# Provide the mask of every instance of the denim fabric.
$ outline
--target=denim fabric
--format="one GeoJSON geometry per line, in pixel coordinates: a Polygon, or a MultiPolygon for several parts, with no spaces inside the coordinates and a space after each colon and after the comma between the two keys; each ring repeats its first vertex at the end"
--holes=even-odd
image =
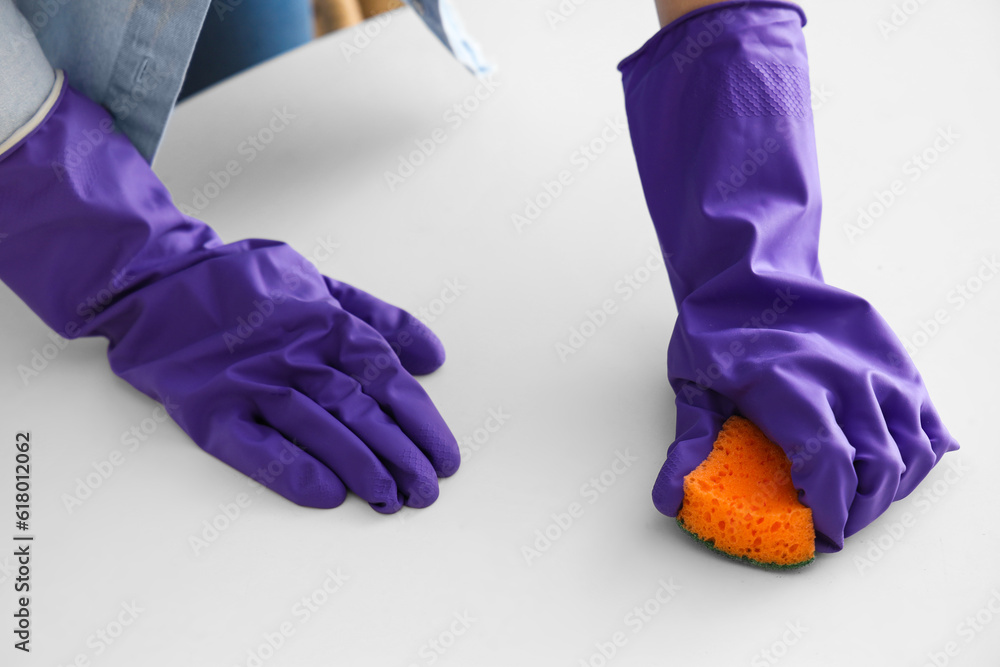
{"type": "Polygon", "coordinates": [[[241,0],[239,5],[213,1],[205,20],[180,94],[181,100],[230,76],[310,41],[316,32],[311,0],[241,0]]]}
{"type": "Polygon", "coordinates": [[[15,0],[23,15],[34,28],[38,41],[53,67],[65,70],[70,84],[111,111],[118,127],[132,142],[147,160],[152,160],[178,94],[203,21],[211,0],[15,0]]]}
{"type": "Polygon", "coordinates": [[[27,122],[42,104],[54,84],[55,78],[53,69],[35,40],[30,27],[10,0],[0,0],[0,144],[27,122]]]}
{"type": "MultiPolygon", "coordinates": [[[[36,59],[6,54],[13,48],[31,54],[35,38],[52,67],[64,69],[71,85],[110,110],[121,130],[149,162],[153,158],[182,85],[209,7],[232,9],[234,15],[247,0],[14,0],[30,27],[25,31],[23,22],[0,21],[0,73],[0,129],[21,123],[35,111],[27,108],[42,103],[37,91],[51,88],[52,74],[36,59]]],[[[488,72],[473,43],[462,30],[447,0],[404,0],[414,8],[435,35],[474,73],[488,72]]],[[[5,12],[10,13],[10,0],[0,0],[5,12]]]]}

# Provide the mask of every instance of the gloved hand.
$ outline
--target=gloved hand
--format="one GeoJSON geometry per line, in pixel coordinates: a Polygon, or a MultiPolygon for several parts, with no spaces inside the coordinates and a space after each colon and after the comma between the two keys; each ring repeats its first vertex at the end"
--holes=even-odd
{"type": "Polygon", "coordinates": [[[103,335],[110,340],[108,355],[113,371],[148,396],[171,406],[171,415],[201,448],[298,504],[327,508],[341,505],[349,488],[382,513],[431,504],[438,495],[437,477],[454,474],[460,462],[456,441],[424,390],[409,373],[430,373],[445,360],[438,338],[414,317],[361,291],[324,277],[306,260],[284,243],[255,239],[226,244],[205,224],[180,213],[151,169],[125,137],[112,131],[108,113],[62,81],[61,72],[55,91],[36,117],[37,127],[0,156],[0,230],[8,235],[0,243],[0,278],[50,326],[67,337],[103,335]]]}
{"type": "Polygon", "coordinates": [[[839,551],[845,538],[872,522],[895,500],[908,495],[946,452],[958,448],[936,413],[919,374],[892,329],[865,300],[824,283],[817,257],[821,203],[806,54],[802,30],[806,18],[795,4],[765,0],[718,3],[689,14],[668,25],[621,64],[631,136],[646,200],[664,253],[679,316],[668,349],[668,376],[677,396],[677,434],[653,489],[654,504],[662,513],[675,517],[683,499],[683,478],[707,457],[724,420],[736,412],[754,421],[792,460],[792,478],[803,502],[812,509],[819,551],[839,551]]]}

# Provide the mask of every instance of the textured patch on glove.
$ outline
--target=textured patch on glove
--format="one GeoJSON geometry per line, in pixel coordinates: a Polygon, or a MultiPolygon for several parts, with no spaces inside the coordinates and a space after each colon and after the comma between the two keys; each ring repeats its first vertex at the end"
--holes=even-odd
{"type": "Polygon", "coordinates": [[[810,109],[810,98],[807,72],[801,68],[780,63],[761,61],[738,61],[726,69],[719,80],[707,84],[715,89],[716,103],[714,111],[717,117],[727,118],[742,117],[784,116],[804,118],[810,109]]]}

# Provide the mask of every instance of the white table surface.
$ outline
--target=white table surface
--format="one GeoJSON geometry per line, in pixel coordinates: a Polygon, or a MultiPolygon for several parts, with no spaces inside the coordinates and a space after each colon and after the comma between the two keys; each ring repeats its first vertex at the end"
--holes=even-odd
{"type": "Polygon", "coordinates": [[[602,153],[589,163],[576,151],[625,119],[617,62],[656,31],[652,1],[585,2],[553,28],[546,13],[561,3],[549,2],[459,3],[467,24],[500,67],[491,94],[477,86],[407,11],[396,13],[349,63],[342,46],[359,40],[357,29],[330,36],[246,73],[178,107],[155,166],[179,203],[188,204],[231,159],[241,171],[200,214],[226,238],[280,238],[316,260],[322,271],[416,312],[427,308],[449,354],[446,366],[422,382],[460,439],[478,438],[432,508],[382,517],[353,495],[336,511],[305,510],[270,492],[254,495],[229,527],[196,555],[189,539],[250,488],[243,477],[197,448],[173,422],[157,423],[155,405],[109,372],[103,340],[72,341],[26,387],[15,369],[50,341],[47,328],[5,287],[0,292],[5,344],[0,348],[1,499],[12,506],[14,431],[30,429],[34,440],[33,654],[12,650],[13,547],[1,549],[3,665],[317,665],[854,665],[1000,665],[1000,536],[996,512],[1000,447],[990,421],[996,413],[1000,278],[988,282],[960,308],[952,292],[1000,249],[997,122],[1000,6],[982,1],[901,3],[916,14],[885,38],[878,20],[892,20],[893,2],[805,3],[826,207],[821,252],[827,280],[871,299],[900,335],[921,343],[915,358],[942,416],[964,447],[945,460],[919,488],[835,553],[792,575],[761,571],[712,555],[653,508],[649,493],[674,431],[673,396],[665,377],[665,351],[675,312],[662,266],[648,275],[641,269],[656,247],[626,133],[607,131],[602,153]],[[608,298],[618,311],[573,355],[561,360],[555,346],[608,298]],[[383,175],[439,127],[447,139],[393,192],[383,175]],[[573,180],[531,225],[518,231],[510,220],[563,169],[573,180]],[[850,240],[844,229],[897,178],[906,190],[862,235],[850,240]],[[530,565],[521,551],[576,501],[583,513],[530,565]],[[71,513],[63,499],[117,450],[122,463],[71,513]],[[252,162],[239,145],[268,125],[276,109],[295,115],[252,162]],[[916,181],[906,162],[930,147],[942,127],[959,136],[916,181]],[[601,494],[586,486],[620,455],[635,459],[601,494]],[[948,320],[929,339],[914,335],[942,308],[948,320]],[[649,279],[629,298],[615,287],[628,275],[649,279]],[[478,108],[459,124],[444,114],[463,101],[478,108]],[[130,451],[122,434],[146,427],[145,441],[130,451]],[[493,434],[484,430],[492,409],[508,415],[493,434]],[[441,310],[449,281],[458,281],[460,295],[441,310]],[[287,634],[272,656],[263,637],[287,634]]]}

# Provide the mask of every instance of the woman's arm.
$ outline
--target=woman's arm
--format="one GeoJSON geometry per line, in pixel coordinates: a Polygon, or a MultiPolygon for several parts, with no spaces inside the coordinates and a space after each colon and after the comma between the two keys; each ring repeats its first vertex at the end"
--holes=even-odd
{"type": "Polygon", "coordinates": [[[666,25],[672,21],[696,9],[718,2],[720,0],[656,0],[656,7],[661,27],[666,25]]]}

